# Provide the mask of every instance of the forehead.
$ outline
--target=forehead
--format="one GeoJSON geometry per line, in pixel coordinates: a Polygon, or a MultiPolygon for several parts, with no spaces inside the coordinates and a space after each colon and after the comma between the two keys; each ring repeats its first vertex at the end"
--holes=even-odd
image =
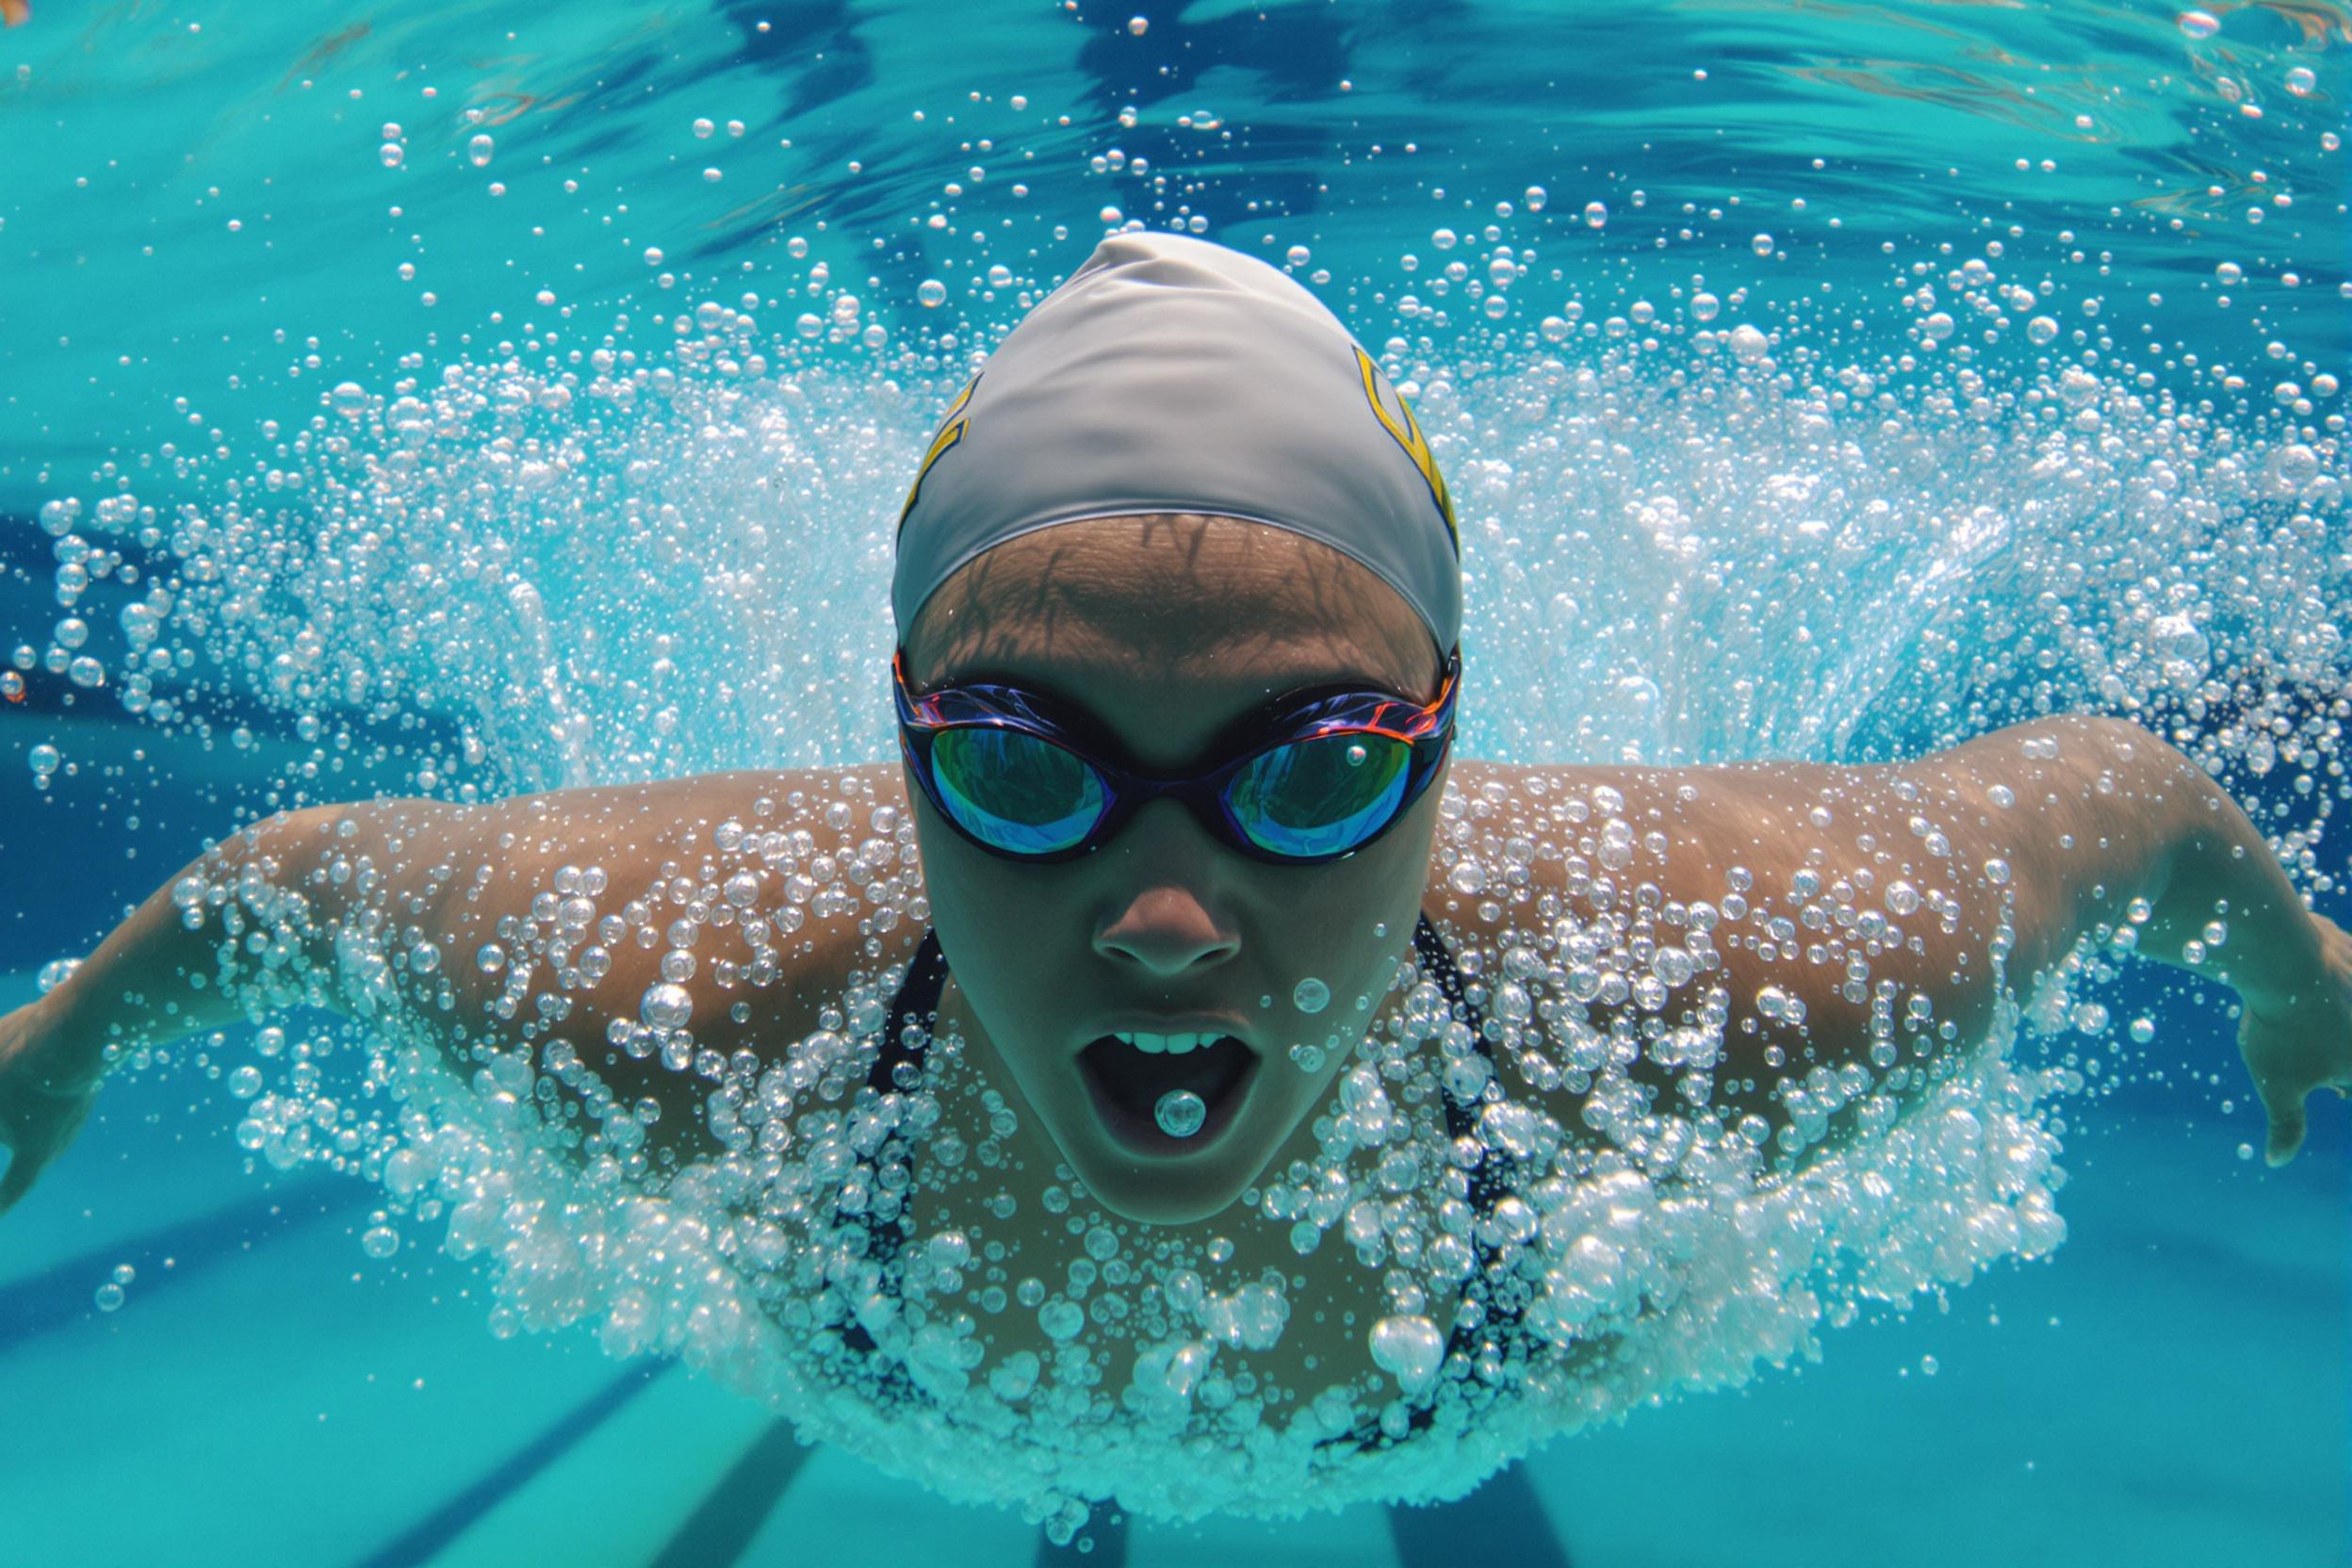
{"type": "Polygon", "coordinates": [[[1401,596],[1368,569],[1326,545],[1271,526],[1221,517],[1154,516],[1093,519],[1016,536],[965,565],[923,605],[906,637],[908,679],[922,689],[984,676],[1057,692],[1086,705],[1149,761],[1183,757],[1222,723],[1275,695],[1305,686],[1341,680],[1427,697],[1436,686],[1437,654],[1428,631],[1401,596]]]}

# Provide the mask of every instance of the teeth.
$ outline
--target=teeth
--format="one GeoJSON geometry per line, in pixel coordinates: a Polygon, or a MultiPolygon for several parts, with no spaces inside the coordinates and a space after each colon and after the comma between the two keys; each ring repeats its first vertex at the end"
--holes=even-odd
{"type": "Polygon", "coordinates": [[[1214,1032],[1165,1034],[1138,1031],[1133,1032],[1116,1032],[1115,1037],[1148,1054],[1186,1054],[1198,1048],[1212,1044],[1221,1036],[1214,1032]]]}

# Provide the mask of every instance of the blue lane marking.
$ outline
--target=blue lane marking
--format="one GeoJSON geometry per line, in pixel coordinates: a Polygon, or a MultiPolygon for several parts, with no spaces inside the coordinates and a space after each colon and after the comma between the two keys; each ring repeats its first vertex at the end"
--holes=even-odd
{"type": "Polygon", "coordinates": [[[811,1451],[798,1443],[789,1419],[772,1422],[674,1533],[653,1560],[650,1568],[725,1568],[738,1561],[791,1484],[811,1451]]]}
{"type": "Polygon", "coordinates": [[[677,1364],[666,1359],[652,1364],[633,1364],[596,1394],[555,1421],[506,1459],[388,1544],[359,1561],[354,1568],[420,1568],[502,1500],[525,1485],[614,1414],[677,1364]]]}
{"type": "Polygon", "coordinates": [[[366,1211],[367,1204],[335,1201],[351,1191],[349,1179],[319,1173],[286,1182],[277,1189],[239,1200],[192,1219],[106,1243],[0,1289],[0,1355],[35,1338],[98,1315],[92,1296],[117,1264],[129,1263],[139,1271],[135,1292],[143,1299],[167,1284],[184,1281],[222,1261],[251,1252],[260,1243],[279,1239],[324,1219],[366,1211]]]}
{"type": "Polygon", "coordinates": [[[1442,1568],[1470,1560],[1511,1563],[1512,1568],[1571,1568],[1569,1557],[1553,1529],[1522,1464],[1513,1464],[1462,1499],[1432,1507],[1391,1507],[1386,1511],[1392,1541],[1401,1568],[1442,1568]]]}

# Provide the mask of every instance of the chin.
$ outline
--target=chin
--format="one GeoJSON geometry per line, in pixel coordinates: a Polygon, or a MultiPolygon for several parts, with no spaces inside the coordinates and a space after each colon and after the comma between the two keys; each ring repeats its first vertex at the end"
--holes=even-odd
{"type": "Polygon", "coordinates": [[[1249,1184],[1249,1177],[1223,1170],[1178,1173],[1113,1164],[1098,1168],[1095,1161],[1072,1164],[1089,1198],[1116,1216],[1134,1222],[1166,1226],[1183,1226],[1205,1221],[1233,1206],[1249,1184]]]}

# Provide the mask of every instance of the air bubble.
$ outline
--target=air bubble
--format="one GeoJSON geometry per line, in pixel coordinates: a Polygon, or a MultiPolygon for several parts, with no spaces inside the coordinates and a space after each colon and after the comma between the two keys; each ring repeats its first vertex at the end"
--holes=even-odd
{"type": "Polygon", "coordinates": [[[1159,1097],[1154,1108],[1154,1119],[1161,1131],[1175,1138],[1189,1138],[1199,1132],[1205,1121],[1206,1105],[1199,1095],[1188,1090],[1172,1090],[1159,1097]]]}
{"type": "Polygon", "coordinates": [[[641,998],[640,1018],[643,1022],[652,1028],[667,1030],[682,1028],[690,1020],[693,1007],[692,995],[678,984],[663,982],[648,987],[641,998]]]}

